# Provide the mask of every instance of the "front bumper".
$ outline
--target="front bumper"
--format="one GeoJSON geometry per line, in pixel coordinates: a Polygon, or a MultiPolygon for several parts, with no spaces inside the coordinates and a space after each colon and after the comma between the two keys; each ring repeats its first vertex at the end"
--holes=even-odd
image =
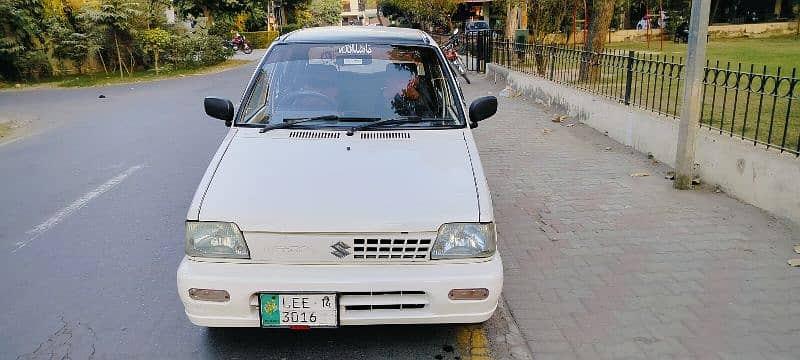
{"type": "Polygon", "coordinates": [[[475,263],[443,263],[355,265],[297,265],[222,263],[200,262],[185,257],[178,268],[177,277],[178,291],[189,320],[198,326],[219,327],[260,327],[257,293],[262,292],[339,292],[339,307],[340,325],[451,323],[477,323],[489,319],[496,308],[503,283],[502,259],[496,254],[490,261],[475,263]],[[228,290],[231,299],[225,303],[192,300],[188,295],[189,288],[228,290]],[[489,288],[489,297],[484,300],[449,300],[449,290],[459,288],[489,288]],[[392,304],[404,304],[399,308],[386,308],[392,304]],[[366,305],[383,305],[376,309],[366,305]]]}

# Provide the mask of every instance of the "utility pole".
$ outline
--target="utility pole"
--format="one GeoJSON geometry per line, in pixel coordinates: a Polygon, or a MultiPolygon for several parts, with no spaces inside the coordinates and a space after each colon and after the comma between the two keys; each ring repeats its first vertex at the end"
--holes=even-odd
{"type": "Polygon", "coordinates": [[[707,35],[711,0],[693,0],[689,28],[686,75],[679,128],[676,158],[676,174],[674,184],[675,189],[689,189],[692,183],[694,166],[695,140],[698,129],[702,106],[702,85],[706,56],[707,35]]]}

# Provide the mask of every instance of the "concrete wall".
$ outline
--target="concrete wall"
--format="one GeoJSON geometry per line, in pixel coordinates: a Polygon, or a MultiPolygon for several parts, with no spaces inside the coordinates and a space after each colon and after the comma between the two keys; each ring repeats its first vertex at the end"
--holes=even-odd
{"type": "MultiPolygon", "coordinates": [[[[718,185],[728,194],[779,216],[800,224],[800,159],[738,139],[701,127],[695,146],[697,172],[705,183],[718,185]]],[[[610,137],[643,153],[651,153],[658,160],[674,167],[677,144],[678,120],[621,104],[613,100],[552,82],[545,79],[509,70],[494,64],[487,64],[487,75],[499,82],[504,82],[532,99],[582,122],[606,134],[610,137]]]]}
{"type": "MultiPolygon", "coordinates": [[[[780,35],[796,34],[797,22],[780,22],[778,23],[740,24],[736,25],[719,25],[709,26],[709,34],[711,39],[741,38],[761,38],[780,35]]],[[[607,41],[612,43],[614,42],[637,41],[643,42],[647,40],[647,30],[626,29],[609,32],[607,41]]],[[[568,38],[564,33],[555,33],[547,35],[544,40],[545,43],[564,44],[573,44],[573,41],[581,45],[584,41],[583,32],[579,31],[568,38]]],[[[660,29],[650,29],[650,41],[658,42],[660,38],[660,29]]],[[[672,41],[671,34],[665,34],[665,41],[672,41]]]]}

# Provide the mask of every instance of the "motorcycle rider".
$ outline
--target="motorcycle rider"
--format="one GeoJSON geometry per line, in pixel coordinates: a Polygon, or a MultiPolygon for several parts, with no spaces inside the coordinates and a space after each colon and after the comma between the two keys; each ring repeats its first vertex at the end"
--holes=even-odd
{"type": "Polygon", "coordinates": [[[245,37],[242,35],[237,31],[234,36],[232,40],[233,43],[241,46],[242,45],[243,45],[245,41],[245,37]]]}

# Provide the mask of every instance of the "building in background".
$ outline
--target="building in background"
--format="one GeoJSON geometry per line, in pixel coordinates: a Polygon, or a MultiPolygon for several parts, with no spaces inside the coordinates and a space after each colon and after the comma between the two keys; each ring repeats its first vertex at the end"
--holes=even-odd
{"type": "Polygon", "coordinates": [[[376,0],[342,0],[342,25],[372,25],[381,23],[379,18],[376,0]]]}

